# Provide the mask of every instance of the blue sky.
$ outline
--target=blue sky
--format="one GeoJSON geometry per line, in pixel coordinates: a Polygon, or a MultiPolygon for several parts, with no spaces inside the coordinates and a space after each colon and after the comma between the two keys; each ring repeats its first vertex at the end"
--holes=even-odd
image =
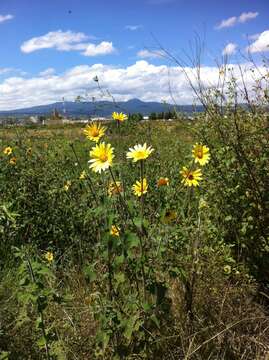
{"type": "MultiPolygon", "coordinates": [[[[41,1],[37,0],[0,0],[0,40],[3,45],[0,61],[0,109],[17,107],[60,100],[61,95],[70,98],[86,90],[94,91],[93,84],[88,87],[85,82],[86,73],[103,75],[105,84],[109,87],[109,76],[112,76],[113,90],[116,85],[115,76],[120,78],[120,84],[124,82],[126,76],[130,84],[130,72],[134,87],[116,90],[117,96],[122,99],[140,97],[145,100],[159,100],[162,95],[160,90],[165,82],[163,78],[164,68],[168,69],[169,61],[150,51],[157,46],[155,39],[179,57],[185,52],[190,53],[190,44],[197,33],[205,39],[206,47],[203,65],[214,68],[215,58],[227,53],[230,63],[243,62],[239,57],[239,50],[244,53],[248,45],[252,46],[251,51],[257,60],[261,53],[267,51],[267,39],[269,45],[269,25],[268,21],[269,7],[269,0],[225,0],[205,0],[201,1],[195,0],[66,0],[41,1]],[[147,91],[140,85],[147,81],[160,84],[158,93],[147,91]],[[24,88],[23,81],[26,89],[29,85],[29,96],[23,95],[23,100],[18,100],[19,92],[24,88]],[[63,80],[71,83],[69,87],[60,89],[63,80]],[[139,82],[140,71],[149,76],[139,82]],[[58,92],[53,91],[53,83],[59,88],[58,92]],[[74,72],[78,72],[77,84],[74,77],[74,72]],[[32,94],[36,83],[37,95],[32,94]]],[[[166,98],[167,93],[165,90],[162,97],[166,98]]],[[[186,98],[182,103],[191,100],[186,98]]]]}

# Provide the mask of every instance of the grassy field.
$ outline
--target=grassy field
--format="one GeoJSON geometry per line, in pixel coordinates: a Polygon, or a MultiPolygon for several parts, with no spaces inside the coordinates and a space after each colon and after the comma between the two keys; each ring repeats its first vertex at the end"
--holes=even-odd
{"type": "Polygon", "coordinates": [[[114,157],[108,167],[99,174],[89,169],[90,151],[96,144],[85,136],[81,125],[0,128],[0,249],[1,253],[0,264],[0,359],[228,359],[267,359],[269,355],[269,319],[267,315],[268,289],[268,180],[268,125],[266,116],[259,114],[255,117],[241,111],[240,113],[209,117],[202,114],[192,122],[176,120],[172,122],[154,121],[141,123],[127,120],[116,126],[116,121],[102,125],[108,127],[102,140],[114,148],[114,157]],[[143,160],[133,161],[125,156],[134,145],[145,143],[153,148],[143,160]],[[192,153],[196,142],[209,148],[210,158],[203,164],[192,153]],[[147,182],[140,187],[141,196],[136,196],[132,185],[145,178],[147,182]],[[187,179],[182,170],[184,166],[188,169],[187,179]],[[193,181],[200,170],[197,183],[193,181]]]}

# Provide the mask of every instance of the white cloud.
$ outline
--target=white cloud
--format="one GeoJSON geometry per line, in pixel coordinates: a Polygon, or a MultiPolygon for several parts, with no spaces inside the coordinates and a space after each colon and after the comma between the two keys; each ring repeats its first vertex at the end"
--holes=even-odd
{"type": "Polygon", "coordinates": [[[36,37],[24,42],[21,46],[21,51],[25,53],[30,53],[38,50],[45,49],[51,49],[53,48],[59,51],[82,51],[82,55],[89,56],[104,55],[116,51],[113,47],[112,43],[103,41],[99,44],[95,44],[87,42],[86,41],[93,38],[92,36],[89,36],[81,32],[76,33],[71,31],[65,31],[59,30],[57,31],[50,32],[42,36],[36,37]]]}
{"type": "Polygon", "coordinates": [[[12,71],[14,69],[10,68],[0,68],[0,75],[8,73],[12,71]]]}
{"type": "Polygon", "coordinates": [[[246,50],[252,53],[258,52],[262,52],[269,51],[269,30],[267,30],[258,35],[260,36],[255,40],[251,45],[246,48],[246,50]]]}
{"type": "Polygon", "coordinates": [[[219,25],[216,26],[216,29],[220,29],[234,26],[235,25],[237,21],[237,17],[233,16],[234,17],[231,17],[227,19],[221,21],[219,25]]]}
{"type": "Polygon", "coordinates": [[[6,21],[10,20],[14,18],[14,16],[10,14],[5,15],[1,15],[0,13],[0,23],[2,23],[6,21]]]}
{"type": "Polygon", "coordinates": [[[25,42],[21,45],[21,51],[25,53],[30,53],[41,49],[45,49],[54,48],[58,50],[64,51],[68,51],[72,49],[72,47],[79,43],[88,39],[87,35],[83,33],[76,33],[69,31],[64,32],[60,30],[56,31],[50,32],[42,36],[35,37],[25,42]]]}
{"type": "Polygon", "coordinates": [[[222,55],[225,55],[223,56],[228,55],[226,56],[234,54],[236,52],[237,44],[233,43],[228,43],[225,47],[222,52],[222,55]]]}
{"type": "Polygon", "coordinates": [[[238,23],[244,23],[257,17],[260,14],[257,12],[242,12],[240,16],[236,17],[237,16],[233,16],[227,19],[222,20],[215,28],[218,29],[220,29],[232,27],[238,23]]]}
{"type": "Polygon", "coordinates": [[[82,54],[90,57],[100,55],[105,55],[110,54],[116,51],[116,50],[113,46],[112,42],[108,42],[104,41],[97,45],[93,44],[88,44],[85,50],[82,54]]]}
{"type": "Polygon", "coordinates": [[[48,68],[44,70],[39,73],[39,76],[44,77],[49,77],[53,75],[54,75],[55,71],[55,69],[51,67],[49,68],[48,68]]]}
{"type": "Polygon", "coordinates": [[[158,58],[165,57],[165,52],[160,50],[154,50],[150,51],[150,50],[145,49],[137,52],[137,56],[141,58],[158,58]]]}
{"type": "Polygon", "coordinates": [[[125,29],[132,31],[134,31],[142,29],[144,27],[141,25],[127,25],[126,24],[125,29]]]}
{"type": "Polygon", "coordinates": [[[240,16],[239,15],[238,22],[243,23],[244,23],[249,20],[253,19],[257,17],[259,13],[257,12],[243,12],[240,16]]]}
{"type": "MultiPolygon", "coordinates": [[[[97,75],[102,87],[109,89],[117,101],[138,98],[145,101],[158,101],[165,100],[171,103],[170,88],[171,85],[172,92],[178,104],[192,104],[194,99],[193,92],[182,70],[178,66],[170,67],[163,65],[154,65],[144,60],[140,60],[132,65],[125,67],[118,67],[101,64],[87,65],[82,65],[74,67],[61,74],[55,74],[52,76],[39,76],[28,78],[21,76],[16,76],[10,77],[0,82],[0,110],[5,110],[32,106],[60,101],[63,97],[67,100],[74,100],[78,95],[82,95],[86,92],[91,96],[95,96],[97,100],[104,100],[101,95],[94,81],[89,81],[97,75]]],[[[201,67],[201,79],[205,88],[209,88],[213,86],[217,86],[219,78],[219,67],[201,67]]],[[[263,73],[267,70],[261,67],[256,69],[252,73],[250,64],[241,64],[245,77],[245,81],[247,88],[251,89],[255,80],[255,76],[260,77],[259,73],[263,73]]],[[[240,72],[237,65],[233,65],[233,71],[227,73],[227,81],[231,74],[238,79],[238,83],[240,86],[240,72]]],[[[195,78],[192,73],[195,69],[187,67],[183,68],[195,83],[195,78]]]]}

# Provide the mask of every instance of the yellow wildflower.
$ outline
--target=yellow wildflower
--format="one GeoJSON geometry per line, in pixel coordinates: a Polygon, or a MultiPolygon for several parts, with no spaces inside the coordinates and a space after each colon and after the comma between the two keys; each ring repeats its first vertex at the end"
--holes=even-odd
{"type": "Polygon", "coordinates": [[[26,155],[31,156],[32,154],[32,149],[30,146],[26,151],[26,155]]]}
{"type": "Polygon", "coordinates": [[[110,235],[111,235],[115,237],[119,237],[120,233],[120,230],[117,226],[113,225],[112,226],[110,231],[110,235]]]}
{"type": "Polygon", "coordinates": [[[79,178],[80,180],[84,180],[86,177],[86,172],[87,171],[83,170],[80,175],[79,178]]]}
{"type": "Polygon", "coordinates": [[[122,113],[122,112],[120,113],[114,112],[113,111],[112,118],[117,121],[122,122],[124,121],[128,118],[127,115],[122,113]]]}
{"type": "Polygon", "coordinates": [[[66,182],[64,186],[64,190],[67,191],[68,191],[71,185],[71,181],[70,180],[66,181],[66,182]]]}
{"type": "Polygon", "coordinates": [[[90,152],[90,154],[91,160],[89,160],[90,166],[89,166],[94,172],[101,173],[101,171],[105,171],[106,170],[112,165],[112,161],[114,157],[114,148],[111,147],[111,144],[100,143],[95,146],[90,152]]]}
{"type": "Polygon", "coordinates": [[[186,186],[195,186],[195,187],[199,185],[199,181],[202,180],[202,174],[200,169],[194,170],[190,170],[185,167],[183,167],[183,168],[180,172],[183,178],[181,182],[186,186]]]}
{"type": "Polygon", "coordinates": [[[157,187],[168,186],[169,186],[169,180],[166,176],[166,178],[162,177],[157,181],[157,187]]]}
{"type": "Polygon", "coordinates": [[[101,126],[101,124],[97,123],[92,123],[91,125],[87,125],[83,132],[85,132],[84,133],[88,139],[93,141],[98,142],[102,136],[103,137],[105,135],[106,127],[101,126]]]}
{"type": "Polygon", "coordinates": [[[122,192],[123,191],[121,182],[120,181],[116,181],[116,183],[112,182],[109,183],[108,188],[108,194],[110,197],[114,195],[122,192]]]}
{"type": "Polygon", "coordinates": [[[45,255],[45,259],[49,262],[52,262],[54,258],[54,256],[52,252],[48,251],[47,251],[45,255]]]}
{"type": "Polygon", "coordinates": [[[225,274],[227,275],[231,274],[231,272],[232,270],[230,265],[225,265],[223,268],[225,274]]]}
{"type": "Polygon", "coordinates": [[[5,154],[6,155],[10,155],[12,152],[13,151],[11,147],[9,146],[7,147],[3,150],[4,155],[5,154]]]}
{"type": "Polygon", "coordinates": [[[207,146],[199,144],[196,144],[193,146],[192,155],[195,160],[195,163],[198,163],[197,162],[202,166],[208,163],[210,159],[210,156],[209,149],[207,146]]]}
{"type": "Polygon", "coordinates": [[[17,160],[16,157],[12,157],[9,161],[10,164],[12,165],[16,165],[17,160]]]}
{"type": "Polygon", "coordinates": [[[150,145],[148,148],[146,143],[143,144],[145,145],[139,145],[141,144],[136,145],[132,148],[129,148],[129,152],[127,152],[127,155],[126,155],[128,159],[133,159],[133,162],[136,162],[140,160],[144,160],[147,159],[154,150],[150,145]]]}
{"type": "Polygon", "coordinates": [[[135,181],[137,182],[132,186],[134,195],[139,196],[137,197],[141,197],[143,194],[147,193],[148,187],[147,181],[145,177],[143,180],[143,182],[139,181],[135,181]]]}

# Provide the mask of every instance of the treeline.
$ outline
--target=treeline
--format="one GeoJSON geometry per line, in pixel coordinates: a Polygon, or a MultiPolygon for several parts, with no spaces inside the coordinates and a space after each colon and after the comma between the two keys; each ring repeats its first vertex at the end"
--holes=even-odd
{"type": "MultiPolygon", "coordinates": [[[[163,112],[157,113],[159,112],[154,112],[150,113],[149,118],[150,120],[154,120],[165,119],[165,120],[172,119],[176,119],[177,117],[177,115],[175,111],[166,111],[168,112],[163,112]]],[[[143,114],[139,113],[135,113],[133,114],[129,114],[128,118],[131,120],[138,121],[143,120],[143,114]]]]}

